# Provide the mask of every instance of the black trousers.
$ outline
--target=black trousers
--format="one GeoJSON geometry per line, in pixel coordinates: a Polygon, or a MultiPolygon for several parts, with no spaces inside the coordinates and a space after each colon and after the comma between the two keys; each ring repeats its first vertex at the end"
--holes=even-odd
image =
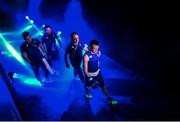
{"type": "Polygon", "coordinates": [[[35,62],[32,66],[32,68],[36,78],[37,78],[37,80],[41,81],[41,80],[40,76],[39,71],[40,66],[43,70],[45,75],[45,78],[48,78],[49,72],[46,67],[43,61],[38,61],[40,62],[35,62]]]}
{"type": "MultiPolygon", "coordinates": [[[[91,78],[93,78],[93,81],[97,81],[98,82],[100,87],[103,88],[105,86],[104,81],[104,79],[100,71],[99,74],[96,76],[91,78]]],[[[86,76],[85,85],[87,87],[93,86],[92,85],[93,82],[92,81],[88,81],[88,78],[86,76]]]]}
{"type": "Polygon", "coordinates": [[[84,76],[81,68],[80,66],[78,67],[73,67],[74,69],[74,74],[75,76],[78,75],[81,81],[84,82],[85,78],[84,80],[84,76]]]}
{"type": "Polygon", "coordinates": [[[78,58],[76,59],[71,59],[70,57],[70,61],[72,66],[74,70],[74,74],[75,76],[78,75],[81,81],[84,82],[85,78],[84,77],[83,72],[81,68],[81,62],[82,60],[78,58]]]}

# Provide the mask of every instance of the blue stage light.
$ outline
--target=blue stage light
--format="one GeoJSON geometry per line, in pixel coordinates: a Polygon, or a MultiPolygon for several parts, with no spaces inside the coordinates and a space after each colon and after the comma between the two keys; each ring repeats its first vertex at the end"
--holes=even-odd
{"type": "Polygon", "coordinates": [[[63,33],[60,31],[58,31],[57,34],[59,36],[63,33]]]}
{"type": "Polygon", "coordinates": [[[29,20],[29,16],[25,16],[26,19],[29,20]]]}
{"type": "Polygon", "coordinates": [[[35,22],[32,20],[28,21],[32,24],[35,22]]]}

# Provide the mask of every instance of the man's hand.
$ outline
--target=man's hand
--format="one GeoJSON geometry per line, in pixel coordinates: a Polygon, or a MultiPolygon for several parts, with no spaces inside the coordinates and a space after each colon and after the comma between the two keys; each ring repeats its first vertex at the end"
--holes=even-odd
{"type": "Polygon", "coordinates": [[[85,46],[83,50],[86,52],[88,51],[88,48],[86,47],[85,46]]]}
{"type": "Polygon", "coordinates": [[[89,82],[93,80],[93,78],[92,77],[88,77],[88,80],[89,82]]]}
{"type": "Polygon", "coordinates": [[[29,58],[28,57],[26,52],[22,52],[22,55],[25,60],[30,64],[31,64],[31,62],[29,58]]]}

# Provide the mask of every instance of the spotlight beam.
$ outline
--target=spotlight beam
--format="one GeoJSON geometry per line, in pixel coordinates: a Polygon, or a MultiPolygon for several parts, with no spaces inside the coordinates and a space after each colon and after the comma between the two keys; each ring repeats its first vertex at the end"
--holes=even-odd
{"type": "Polygon", "coordinates": [[[39,34],[42,36],[43,35],[41,30],[39,29],[38,28],[34,23],[35,22],[28,17],[30,16],[27,16],[25,17],[28,21],[38,33],[39,34]]]}
{"type": "Polygon", "coordinates": [[[22,58],[18,53],[13,47],[14,46],[12,46],[8,43],[8,39],[7,41],[1,33],[0,35],[0,40],[2,40],[2,42],[8,50],[12,55],[14,58],[15,56],[15,59],[19,61],[22,65],[26,66],[26,64],[22,58]]]}

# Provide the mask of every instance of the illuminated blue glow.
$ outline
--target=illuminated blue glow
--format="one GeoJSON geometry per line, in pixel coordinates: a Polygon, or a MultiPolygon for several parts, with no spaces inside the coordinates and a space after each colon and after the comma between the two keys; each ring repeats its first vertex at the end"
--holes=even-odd
{"type": "Polygon", "coordinates": [[[35,33],[32,37],[36,38],[40,36],[43,36],[43,31],[42,30],[40,31],[39,29],[39,31],[35,33]]]}
{"type": "Polygon", "coordinates": [[[63,33],[60,31],[59,31],[57,32],[57,36],[59,36],[63,33]]]}
{"type": "Polygon", "coordinates": [[[3,43],[8,50],[15,58],[17,60],[23,65],[26,66],[26,64],[22,58],[18,53],[13,47],[14,46],[11,46],[1,33],[0,35],[0,41],[1,39],[3,43]]]}
{"type": "Polygon", "coordinates": [[[29,16],[25,16],[26,19],[29,20],[29,16]]]}
{"type": "Polygon", "coordinates": [[[33,24],[35,22],[32,20],[30,20],[30,23],[33,24]]]}
{"type": "Polygon", "coordinates": [[[34,86],[38,86],[38,87],[42,86],[40,82],[36,79],[35,78],[31,78],[27,76],[20,74],[14,73],[13,78],[16,79],[17,79],[22,83],[26,85],[34,86]]]}
{"type": "Polygon", "coordinates": [[[17,37],[22,34],[22,32],[31,30],[33,26],[34,25],[29,25],[29,23],[25,25],[23,26],[25,27],[18,29],[20,30],[9,32],[5,32],[1,33],[1,35],[6,36],[13,36],[11,35],[16,36],[17,36],[17,37]]]}
{"type": "Polygon", "coordinates": [[[96,34],[91,30],[89,26],[85,21],[82,16],[82,11],[80,3],[78,0],[73,0],[71,1],[70,1],[64,16],[65,16],[65,21],[62,23],[61,28],[62,31],[64,36],[68,39],[67,42],[71,41],[70,40],[69,38],[70,38],[70,34],[75,31],[76,32],[78,32],[80,37],[80,40],[85,43],[89,43],[91,39],[97,38],[96,34]]]}

